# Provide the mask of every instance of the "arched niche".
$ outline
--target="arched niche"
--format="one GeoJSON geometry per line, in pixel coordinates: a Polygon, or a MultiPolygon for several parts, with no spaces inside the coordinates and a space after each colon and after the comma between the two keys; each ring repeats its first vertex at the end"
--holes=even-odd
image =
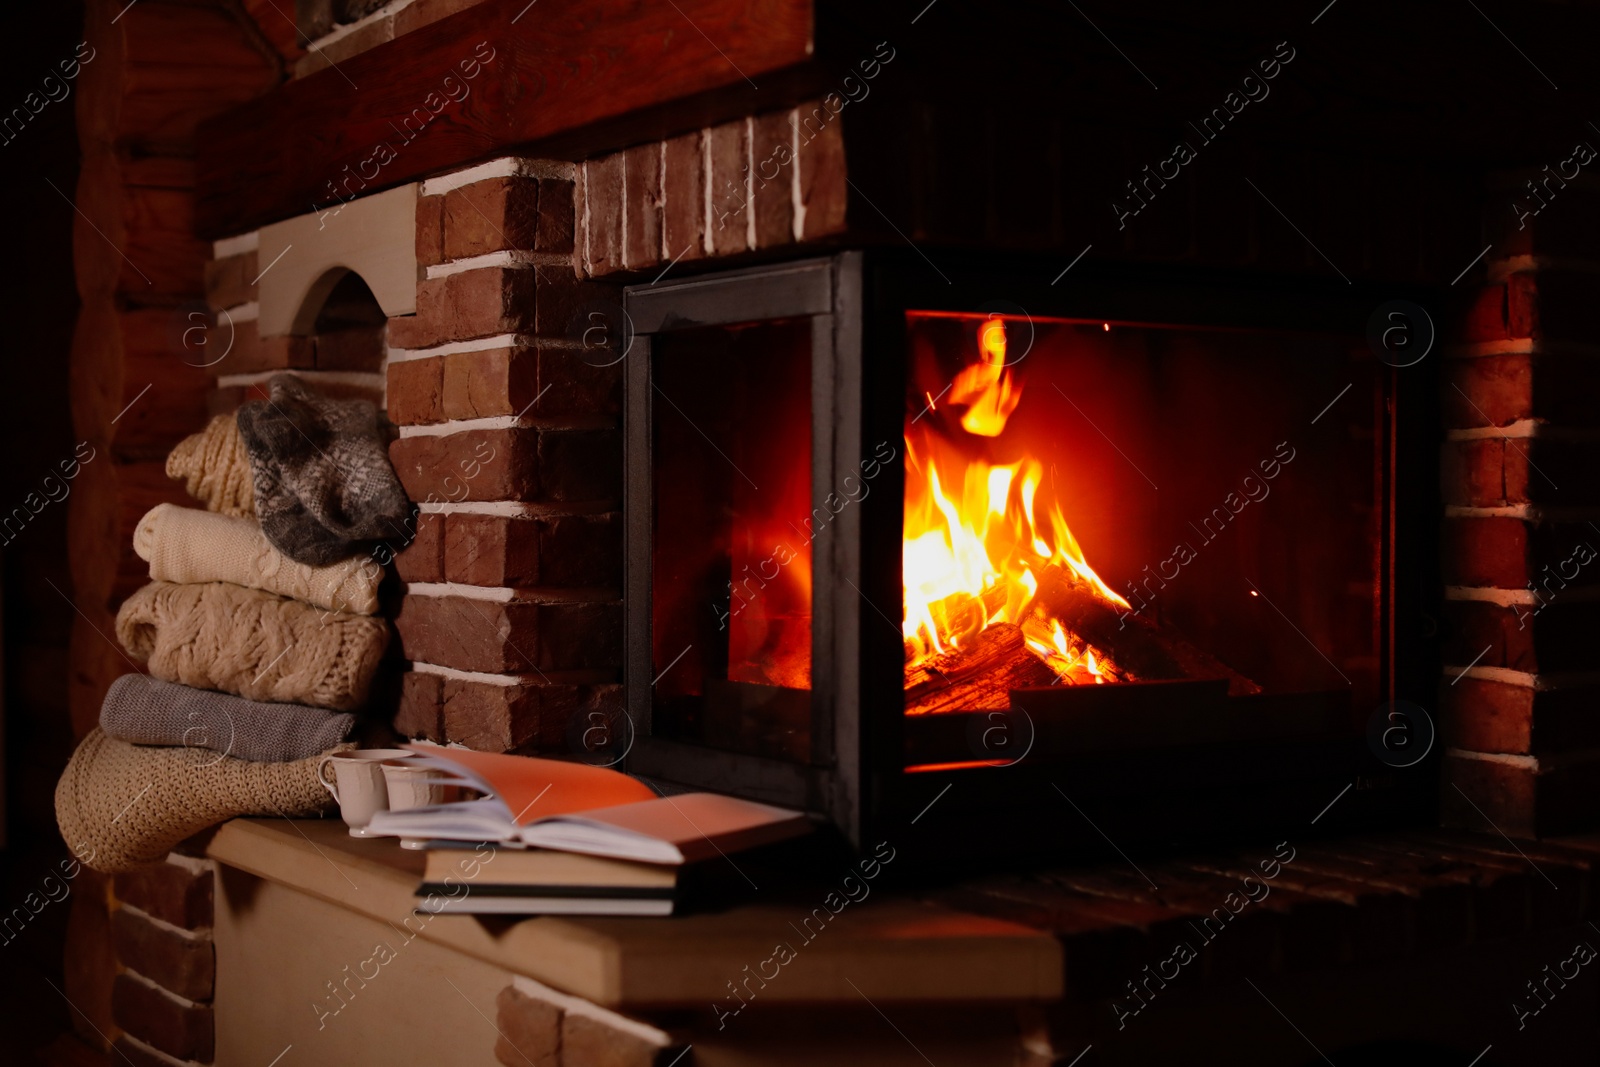
{"type": "Polygon", "coordinates": [[[257,261],[264,266],[258,284],[260,337],[312,333],[316,314],[344,277],[352,273],[358,275],[386,317],[415,313],[418,270],[415,248],[416,187],[414,183],[261,228],[257,261]]]}

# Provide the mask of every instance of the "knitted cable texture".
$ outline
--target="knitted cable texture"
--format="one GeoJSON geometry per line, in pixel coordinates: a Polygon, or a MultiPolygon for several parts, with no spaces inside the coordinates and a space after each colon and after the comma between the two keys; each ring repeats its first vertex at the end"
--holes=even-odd
{"type": "Polygon", "coordinates": [[[96,727],[78,746],[57,785],[55,801],[58,826],[69,847],[95,870],[113,874],[163,859],[178,843],[209,827],[240,815],[311,816],[333,809],[335,803],[316,778],[321,755],[287,763],[248,762],[195,748],[135,746],[112,738],[96,727]]]}
{"type": "Polygon", "coordinates": [[[158,580],[140,589],[125,601],[117,615],[117,635],[128,652],[158,678],[197,688],[220,689],[249,699],[281,703],[300,703],[342,711],[357,710],[364,702],[389,637],[385,619],[324,611],[261,591],[219,582],[180,586],[158,580]]]}
{"type": "Polygon", "coordinates": [[[220,415],[213,417],[204,430],[184,439],[169,454],[165,465],[168,478],[183,480],[186,492],[210,510],[233,516],[251,516],[255,514],[254,487],[248,455],[234,415],[220,415]]]}
{"type": "Polygon", "coordinates": [[[134,744],[195,747],[254,762],[283,762],[308,758],[339,744],[355,725],[355,716],[302,705],[251,701],[221,693],[168,683],[144,674],[128,674],[118,677],[109,688],[100,713],[100,728],[113,738],[134,744]]]}
{"type": "Polygon", "coordinates": [[[163,504],[154,507],[141,519],[134,532],[133,545],[138,555],[150,564],[150,579],[185,584],[219,581],[259,589],[332,610],[370,615],[378,611],[378,589],[384,570],[372,557],[358,556],[327,566],[315,567],[289,559],[270,543],[255,520],[163,504]]]}
{"type": "Polygon", "coordinates": [[[290,558],[316,566],[333,563],[385,539],[404,539],[413,509],[390,463],[386,444],[373,403],[363,400],[338,401],[317,394],[292,375],[278,374],[270,380],[270,399],[250,401],[238,410],[238,427],[250,457],[255,489],[256,510],[267,538],[290,558]]]}

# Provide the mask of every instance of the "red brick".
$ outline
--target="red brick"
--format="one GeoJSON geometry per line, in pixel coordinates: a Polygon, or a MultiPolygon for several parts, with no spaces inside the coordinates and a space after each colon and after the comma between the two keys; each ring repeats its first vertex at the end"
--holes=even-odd
{"type": "Polygon", "coordinates": [[[711,204],[709,225],[712,247],[715,254],[724,255],[744,251],[747,247],[747,213],[749,209],[746,176],[749,144],[745,119],[710,128],[708,133],[710,166],[708,176],[711,204]]]}
{"type": "Polygon", "coordinates": [[[513,394],[512,401],[520,412],[531,402],[530,414],[542,417],[581,415],[619,416],[621,409],[622,361],[602,366],[585,359],[586,353],[568,349],[540,347],[534,351],[536,377],[513,394]]]}
{"type": "Polygon", "coordinates": [[[416,315],[390,319],[388,340],[397,348],[420,349],[497,334],[521,332],[532,324],[534,309],[534,272],[524,269],[493,267],[455,273],[442,278],[424,280],[418,284],[416,315]]]}
{"type": "Polygon", "coordinates": [[[438,675],[422,672],[410,671],[401,675],[401,688],[398,709],[392,724],[395,731],[405,738],[421,738],[440,743],[446,740],[443,712],[443,679],[438,675]]]}
{"type": "Polygon", "coordinates": [[[459,259],[502,250],[533,250],[538,230],[538,182],[532,178],[501,177],[482,180],[454,189],[444,195],[444,253],[446,259],[459,259]]]}
{"type": "Polygon", "coordinates": [[[1600,342],[1600,324],[1591,312],[1600,300],[1600,274],[1542,270],[1537,272],[1518,272],[1508,277],[1508,322],[1510,336],[1585,342],[1600,342]]]}
{"type": "Polygon", "coordinates": [[[1444,825],[1526,838],[1578,833],[1593,829],[1600,820],[1600,762],[1591,761],[1566,765],[1531,767],[1447,754],[1444,760],[1441,787],[1441,821],[1444,825]]]}
{"type": "Polygon", "coordinates": [[[624,192],[626,203],[623,260],[627,269],[634,270],[655,266],[664,261],[661,248],[662,200],[661,147],[659,143],[650,143],[625,150],[624,192]]]}
{"type": "Polygon", "coordinates": [[[409,544],[395,555],[397,573],[405,582],[439,582],[444,580],[444,535],[445,517],[435,513],[419,514],[415,520],[414,533],[409,544]]]}
{"type": "Polygon", "coordinates": [[[541,520],[461,513],[450,516],[446,525],[444,558],[446,576],[449,581],[482,586],[526,586],[539,584],[539,536],[541,520]]]}
{"type": "Polygon", "coordinates": [[[529,997],[508,986],[497,997],[496,1028],[499,1034],[495,1047],[496,1058],[507,1067],[560,1067],[561,1009],[551,1002],[529,997]]]}
{"type": "Polygon", "coordinates": [[[1447,518],[1442,525],[1443,545],[1441,567],[1445,584],[1513,589],[1524,588],[1532,576],[1528,552],[1528,523],[1524,520],[1506,517],[1447,518]]]}
{"type": "Polygon", "coordinates": [[[534,246],[537,251],[571,255],[574,249],[575,219],[575,182],[564,179],[538,179],[538,219],[534,246]]]}
{"type": "Polygon", "coordinates": [[[519,414],[536,395],[536,361],[528,349],[502,348],[491,350],[457,353],[444,357],[443,386],[443,412],[447,419],[467,419],[491,416],[519,414]]]}
{"type": "Polygon", "coordinates": [[[114,875],[114,892],[117,898],[161,920],[186,929],[195,929],[211,926],[213,909],[213,873],[209,870],[194,872],[173,863],[158,863],[144,866],[129,872],[114,875]]]}
{"type": "Polygon", "coordinates": [[[1519,179],[1542,178],[1542,174],[1528,172],[1491,196],[1486,237],[1494,242],[1496,256],[1532,255],[1579,258],[1593,260],[1600,245],[1600,192],[1573,183],[1562,189],[1552,182],[1555,192],[1543,210],[1519,179]]]}
{"type": "Polygon", "coordinates": [[[402,34],[429,24],[483,2],[483,0],[417,0],[394,14],[394,32],[397,37],[402,34]]]}
{"type": "Polygon", "coordinates": [[[421,435],[397,439],[390,446],[390,459],[405,490],[413,501],[529,501],[538,499],[539,483],[538,431],[510,428],[489,430],[473,430],[444,435],[421,435]]]}
{"type": "Polygon", "coordinates": [[[425,267],[439,264],[445,261],[444,246],[444,196],[424,196],[417,199],[416,228],[416,254],[419,266],[425,267]]]}
{"type": "Polygon", "coordinates": [[[623,268],[623,238],[624,154],[620,152],[584,163],[585,182],[584,195],[587,216],[584,260],[588,272],[595,275],[604,275],[623,268]]]}
{"type": "Polygon", "coordinates": [[[665,145],[663,196],[663,244],[669,260],[692,260],[704,257],[705,203],[705,169],[701,134],[697,131],[668,140],[665,145]]]}
{"type": "Polygon", "coordinates": [[[1518,420],[1537,418],[1555,426],[1592,426],[1600,424],[1600,406],[1591,401],[1600,389],[1600,360],[1580,355],[1511,353],[1498,355],[1448,360],[1445,365],[1447,383],[1442,392],[1447,427],[1468,428],[1505,425],[1518,420]]]}
{"type": "Polygon", "coordinates": [[[589,502],[620,499],[622,457],[620,432],[609,430],[549,430],[540,432],[538,440],[538,464],[541,499],[558,502],[589,502]]]}
{"type": "Polygon", "coordinates": [[[1480,656],[1477,666],[1504,668],[1531,673],[1591,670],[1594,660],[1594,635],[1600,632],[1600,603],[1563,597],[1563,591],[1556,582],[1541,604],[1501,606],[1484,601],[1447,601],[1444,606],[1443,653],[1445,663],[1464,666],[1480,656]]]}
{"type": "Polygon", "coordinates": [[[593,1016],[568,1012],[562,1018],[561,1048],[563,1064],[591,1065],[595,1067],[666,1067],[683,1055],[683,1047],[669,1040],[657,1041],[647,1039],[638,1032],[611,1026],[593,1016]]]}
{"type": "Polygon", "coordinates": [[[366,372],[375,373],[383,368],[385,353],[385,330],[382,326],[353,328],[317,334],[315,338],[315,363],[318,370],[366,372]]]}
{"type": "Polygon", "coordinates": [[[450,679],[444,682],[444,723],[447,740],[481,751],[508,752],[540,741],[544,733],[539,696],[536,685],[506,685],[450,679]]]}
{"type": "Polygon", "coordinates": [[[166,989],[190,1000],[207,1001],[213,997],[215,974],[215,951],[209,935],[186,936],[170,927],[161,926],[125,906],[113,912],[111,922],[113,943],[121,963],[166,989]]]}
{"type": "Polygon", "coordinates": [[[808,125],[806,119],[819,109],[825,119],[830,110],[819,104],[800,107],[801,124],[799,156],[800,172],[800,202],[805,208],[801,238],[808,241],[841,233],[845,229],[848,198],[847,171],[841,117],[835,116],[818,128],[814,120],[808,125]]]}
{"type": "Polygon", "coordinates": [[[214,1021],[210,1005],[185,1006],[125,973],[118,976],[113,987],[112,1002],[113,1019],[117,1026],[147,1044],[176,1058],[211,1062],[214,1050],[214,1021]]]}
{"type": "MultiPolygon", "coordinates": [[[[221,344],[228,353],[206,369],[218,375],[289,369],[311,369],[315,363],[314,343],[310,337],[288,335],[269,338],[259,338],[256,320],[232,323],[230,347],[230,328],[226,319],[207,333],[207,346],[221,344]]],[[[194,358],[190,362],[201,363],[217,357],[209,352],[202,358],[194,358]]]]}
{"type": "Polygon", "coordinates": [[[1474,295],[1463,316],[1459,339],[1464,342],[1478,343],[1505,339],[1509,337],[1507,318],[1507,286],[1503,283],[1479,289],[1474,295]]]}
{"type": "Polygon", "coordinates": [[[766,113],[754,119],[754,139],[752,143],[752,178],[756,219],[756,248],[770,248],[794,243],[792,170],[795,165],[793,150],[794,132],[792,111],[766,113]]]}
{"type": "Polygon", "coordinates": [[[538,604],[518,601],[498,602],[472,598],[407,596],[395,621],[405,655],[411,660],[464,670],[492,673],[521,673],[530,671],[613,670],[621,664],[621,616],[619,604],[538,604]]]}
{"type": "Polygon", "coordinates": [[[1545,756],[1600,748],[1600,716],[1593,714],[1600,692],[1596,687],[1538,689],[1480,678],[1465,677],[1442,684],[1440,733],[1443,745],[1472,751],[1545,756]]]}
{"type": "Polygon", "coordinates": [[[537,279],[537,300],[535,332],[540,337],[580,340],[586,327],[593,323],[590,313],[597,309],[619,308],[621,304],[621,291],[617,285],[578,279],[564,267],[541,267],[534,269],[537,279]]]}
{"type": "Polygon", "coordinates": [[[390,420],[399,425],[410,425],[442,422],[446,417],[442,409],[443,376],[444,360],[440,356],[422,359],[394,361],[387,365],[387,409],[390,420]]]}
{"type": "Polygon", "coordinates": [[[239,306],[257,300],[257,290],[254,283],[259,274],[257,252],[252,251],[242,254],[209,261],[205,264],[204,283],[208,306],[217,310],[239,306]]]}
{"type": "Polygon", "coordinates": [[[622,526],[620,514],[609,513],[600,515],[556,516],[537,520],[538,532],[539,584],[549,588],[620,588],[622,568],[622,526]]]}
{"type": "MultiPolygon", "coordinates": [[[[1526,502],[1526,461],[1521,453],[1508,453],[1507,442],[1501,438],[1478,438],[1444,443],[1441,456],[1441,483],[1445,503],[1481,507],[1526,502]],[[1508,471],[1508,459],[1514,460],[1514,471],[1508,471]]],[[[1525,449],[1527,443],[1525,439],[1518,444],[1525,449]]]]}

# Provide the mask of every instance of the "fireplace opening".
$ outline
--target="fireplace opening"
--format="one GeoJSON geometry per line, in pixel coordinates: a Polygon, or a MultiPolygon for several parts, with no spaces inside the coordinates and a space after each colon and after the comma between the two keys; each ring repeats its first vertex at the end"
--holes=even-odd
{"type": "MultiPolygon", "coordinates": [[[[1387,701],[1423,699],[1430,675],[1424,566],[1437,462],[1432,427],[1415,415],[1429,382],[1406,384],[1365,343],[1374,294],[1152,271],[1076,275],[1070,288],[980,255],[934,282],[921,262],[878,249],[631,287],[625,304],[635,335],[627,360],[628,703],[637,739],[627,759],[635,772],[823,812],[854,838],[918,813],[949,779],[962,781],[943,817],[983,826],[1070,781],[1080,801],[1116,806],[1105,817],[1132,838],[1246,825],[1359,779],[1370,810],[1425,802],[1426,787],[1375,776],[1365,731],[1387,701]]],[[[1043,847],[1039,827],[1013,837],[1043,847]]],[[[970,844],[1003,843],[977,830],[970,844]]]]}
{"type": "Polygon", "coordinates": [[[816,520],[811,508],[811,325],[807,318],[682,330],[663,335],[651,352],[653,411],[652,469],[653,503],[651,649],[659,680],[651,687],[656,735],[770,758],[809,761],[812,675],[812,544],[816,520]]]}
{"type": "MultiPolygon", "coordinates": [[[[1017,699],[1048,714],[1070,715],[1083,687],[1121,686],[1130,715],[1148,698],[1140,684],[1208,681],[1224,684],[1229,697],[1291,697],[1370,708],[1380,693],[1381,536],[1384,481],[1378,454],[1383,396],[1376,360],[1341,339],[1288,332],[1172,328],[1011,315],[912,311],[907,314],[908,368],[905,396],[904,620],[906,715],[1008,710],[1017,699]]],[[[1095,706],[1116,714],[1116,697],[1099,693],[1095,706]]]]}

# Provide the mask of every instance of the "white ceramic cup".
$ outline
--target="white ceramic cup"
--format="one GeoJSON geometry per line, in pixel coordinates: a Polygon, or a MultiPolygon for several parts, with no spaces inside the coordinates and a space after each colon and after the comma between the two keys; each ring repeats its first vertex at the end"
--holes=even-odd
{"type": "Polygon", "coordinates": [[[440,803],[453,798],[452,794],[457,792],[440,772],[430,767],[407,764],[403,761],[386,761],[381,764],[389,809],[397,811],[440,803]]]}
{"type": "Polygon", "coordinates": [[[365,829],[376,813],[389,808],[383,761],[409,758],[413,754],[403,749],[366,749],[325,757],[318,766],[318,779],[339,804],[341,817],[349,828],[352,836],[365,837],[365,829]],[[328,771],[331,766],[333,781],[328,779],[328,771]]]}

